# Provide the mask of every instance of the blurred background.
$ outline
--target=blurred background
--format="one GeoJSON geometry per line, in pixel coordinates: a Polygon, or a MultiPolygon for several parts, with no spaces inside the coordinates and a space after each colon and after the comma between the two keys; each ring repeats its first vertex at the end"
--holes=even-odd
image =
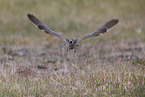
{"type": "Polygon", "coordinates": [[[58,44],[63,42],[58,39],[58,38],[47,35],[36,28],[31,24],[27,17],[27,14],[30,13],[34,15],[38,18],[51,29],[61,34],[66,37],[75,39],[86,34],[90,33],[94,31],[99,27],[108,21],[113,18],[116,18],[120,20],[118,25],[114,29],[102,36],[96,38],[90,39],[83,41],[83,42],[91,44],[97,43],[101,41],[109,41],[132,40],[136,40],[145,41],[145,26],[144,28],[145,22],[145,5],[144,7],[145,1],[143,0],[108,0],[110,1],[104,0],[72,0],[35,0],[1,0],[0,3],[0,44],[11,45],[37,45],[41,44],[50,45],[53,43],[58,44]]]}

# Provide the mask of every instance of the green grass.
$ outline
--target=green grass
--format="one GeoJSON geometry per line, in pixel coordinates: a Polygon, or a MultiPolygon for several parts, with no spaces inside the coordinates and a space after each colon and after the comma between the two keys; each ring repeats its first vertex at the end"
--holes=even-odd
{"type": "Polygon", "coordinates": [[[145,92],[145,44],[145,18],[144,7],[145,1],[143,0],[108,0],[110,1],[102,0],[53,0],[1,0],[0,3],[0,73],[0,96],[16,97],[23,96],[45,97],[56,96],[72,97],[85,96],[89,97],[92,96],[120,96],[143,97],[145,92]],[[57,38],[50,35],[47,35],[39,30],[31,24],[27,17],[28,12],[29,13],[33,14],[46,24],[50,28],[68,38],[76,39],[81,36],[88,34],[94,31],[99,27],[108,21],[113,18],[119,19],[119,22],[115,28],[102,36],[95,38],[85,40],[80,43],[82,47],[79,49],[78,54],[73,54],[73,52],[69,52],[67,56],[65,56],[62,44],[63,42],[57,38]],[[22,52],[22,56],[18,54],[22,52]]]}
{"type": "Polygon", "coordinates": [[[84,35],[94,31],[103,24],[109,20],[113,18],[118,18],[120,21],[117,27],[113,31],[106,35],[106,37],[104,36],[106,40],[117,40],[115,39],[121,40],[122,38],[127,39],[134,39],[134,38],[138,39],[145,40],[143,36],[144,36],[144,15],[145,17],[144,10],[144,1],[142,0],[138,1],[136,0],[130,1],[132,0],[126,1],[115,1],[113,0],[109,2],[96,0],[92,0],[88,2],[87,0],[76,0],[70,1],[72,0],[49,1],[51,0],[45,1],[34,0],[30,1],[22,1],[16,0],[12,1],[8,0],[10,1],[1,1],[1,6],[0,13],[1,11],[0,22],[0,33],[2,37],[1,38],[2,42],[7,40],[8,44],[11,40],[18,38],[17,40],[21,40],[19,38],[19,36],[24,38],[19,42],[26,40],[24,39],[28,39],[28,41],[33,41],[28,43],[30,43],[37,41],[38,38],[45,38],[46,41],[48,36],[43,35],[39,30],[33,27],[27,17],[27,13],[31,13],[38,17],[39,18],[52,29],[57,32],[61,32],[64,36],[68,37],[77,38],[84,35]],[[137,29],[141,29],[141,34],[137,34],[137,29]],[[13,37],[10,39],[7,37],[9,36],[13,37]],[[110,37],[107,36],[111,33],[110,37]],[[18,37],[14,35],[19,35],[18,37]]]}

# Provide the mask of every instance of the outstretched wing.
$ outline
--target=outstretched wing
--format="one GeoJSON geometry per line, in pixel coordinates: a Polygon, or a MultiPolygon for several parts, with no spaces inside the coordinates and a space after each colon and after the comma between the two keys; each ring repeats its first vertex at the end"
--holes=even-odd
{"type": "Polygon", "coordinates": [[[84,36],[77,39],[77,43],[78,42],[82,40],[96,36],[97,36],[106,32],[107,32],[113,28],[119,21],[118,19],[113,19],[109,21],[98,29],[94,32],[84,36]]]}
{"type": "Polygon", "coordinates": [[[41,30],[47,33],[58,37],[62,39],[66,42],[67,42],[67,39],[63,36],[55,32],[50,29],[38,19],[34,16],[31,14],[27,14],[28,17],[32,23],[34,25],[41,30]]]}

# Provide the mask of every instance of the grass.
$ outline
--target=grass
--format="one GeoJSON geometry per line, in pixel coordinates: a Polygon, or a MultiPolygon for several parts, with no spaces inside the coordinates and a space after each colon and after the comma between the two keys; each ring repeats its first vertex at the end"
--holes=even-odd
{"type": "MultiPolygon", "coordinates": [[[[105,66],[105,67],[100,64],[90,64],[85,68],[81,70],[76,64],[74,68],[72,64],[68,64],[70,69],[65,70],[64,68],[62,73],[61,70],[55,71],[54,69],[50,72],[46,70],[47,71],[41,71],[34,69],[26,69],[22,71],[18,74],[14,73],[15,69],[9,69],[8,73],[1,74],[1,95],[4,96],[110,96],[114,95],[118,96],[122,95],[123,96],[143,96],[144,90],[144,69],[140,69],[140,67],[138,66],[130,66],[130,63],[126,64],[122,64],[124,65],[119,64],[115,66],[109,65],[111,66],[105,66]]],[[[60,65],[62,64],[57,64],[60,65]]]]}
{"type": "Polygon", "coordinates": [[[127,0],[129,1],[112,0],[108,1],[104,0],[101,1],[97,0],[58,0],[27,0],[23,1],[17,0],[10,0],[4,1],[0,1],[0,72],[0,96],[8,96],[12,97],[25,96],[47,97],[54,96],[98,96],[122,96],[143,97],[145,90],[145,58],[144,60],[145,52],[145,33],[144,22],[145,18],[144,9],[145,0],[127,0]],[[99,37],[85,40],[80,43],[82,47],[79,50],[77,54],[73,54],[70,50],[69,55],[65,55],[64,47],[60,44],[64,43],[57,38],[47,35],[36,28],[31,24],[27,17],[27,13],[31,13],[35,15],[53,30],[69,38],[74,38],[74,39],[94,31],[104,23],[113,18],[117,18],[120,20],[118,25],[111,31],[99,37]]]}

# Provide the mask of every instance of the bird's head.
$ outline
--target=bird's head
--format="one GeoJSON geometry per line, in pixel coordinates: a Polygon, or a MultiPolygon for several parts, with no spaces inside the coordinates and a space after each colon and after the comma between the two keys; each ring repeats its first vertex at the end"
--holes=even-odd
{"type": "Polygon", "coordinates": [[[74,40],[72,39],[69,40],[69,45],[70,45],[74,44],[74,40]]]}

